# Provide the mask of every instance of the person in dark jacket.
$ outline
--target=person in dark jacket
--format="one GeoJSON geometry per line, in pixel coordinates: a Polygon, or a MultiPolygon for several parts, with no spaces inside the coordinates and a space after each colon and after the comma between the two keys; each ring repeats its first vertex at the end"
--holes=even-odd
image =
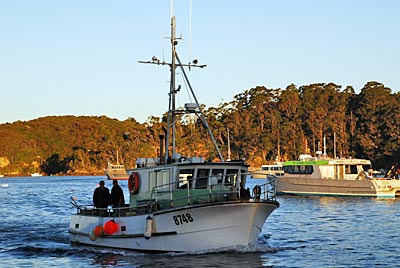
{"type": "Polygon", "coordinates": [[[100,208],[107,208],[107,207],[110,203],[110,192],[108,188],[106,186],[105,188],[105,183],[102,179],[99,183],[99,187],[96,188],[93,195],[93,202],[95,207],[100,208]]]}
{"type": "Polygon", "coordinates": [[[113,206],[114,207],[120,207],[124,206],[125,202],[124,198],[124,194],[122,188],[118,185],[118,181],[117,180],[113,180],[113,187],[111,191],[111,203],[113,206]]]}

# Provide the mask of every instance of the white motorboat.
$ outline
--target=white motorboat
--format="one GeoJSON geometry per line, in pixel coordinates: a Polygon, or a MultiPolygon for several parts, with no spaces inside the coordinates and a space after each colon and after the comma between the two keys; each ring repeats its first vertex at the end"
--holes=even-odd
{"type": "Polygon", "coordinates": [[[108,162],[105,172],[106,177],[110,180],[127,180],[129,176],[124,165],[118,164],[113,164],[109,162],[108,162]]]}
{"type": "Polygon", "coordinates": [[[109,181],[110,180],[128,180],[129,175],[128,174],[126,169],[124,165],[119,163],[119,155],[117,150],[117,163],[115,164],[108,162],[105,170],[105,174],[109,181]]]}
{"type": "Polygon", "coordinates": [[[347,196],[367,196],[383,198],[394,198],[400,194],[400,180],[396,177],[387,177],[379,178],[374,176],[370,161],[365,159],[341,158],[313,157],[309,155],[303,155],[298,161],[287,161],[283,163],[284,172],[283,176],[276,177],[277,194],[314,195],[347,196]]]}
{"type": "Polygon", "coordinates": [[[175,36],[175,17],[171,17],[171,34],[172,58],[171,63],[161,62],[153,56],[152,61],[142,63],[169,66],[171,73],[167,126],[165,136],[160,134],[160,158],[141,158],[137,160],[137,168],[128,171],[129,177],[128,184],[130,195],[129,206],[100,208],[79,205],[72,199],[76,212],[72,214],[69,229],[72,242],[97,246],[155,252],[171,251],[176,252],[230,249],[240,246],[255,245],[267,218],[280,205],[275,199],[275,186],[272,182],[254,187],[251,196],[250,189],[245,190],[246,178],[249,174],[247,165],[242,161],[225,161],[218,148],[187,78],[185,68],[203,67],[206,65],[182,64],[176,51],[176,47],[178,40],[175,36]],[[198,116],[207,128],[220,158],[220,162],[208,162],[200,157],[183,157],[176,152],[175,143],[175,130],[176,114],[192,113],[198,116]],[[175,108],[175,96],[179,91],[175,85],[175,68],[179,68],[196,102],[185,105],[185,110],[175,108]]]}
{"type": "Polygon", "coordinates": [[[282,163],[280,162],[278,163],[277,163],[269,165],[262,165],[260,169],[256,170],[251,173],[252,177],[256,179],[265,179],[269,176],[271,175],[276,176],[281,176],[284,174],[283,167],[282,163]]]}

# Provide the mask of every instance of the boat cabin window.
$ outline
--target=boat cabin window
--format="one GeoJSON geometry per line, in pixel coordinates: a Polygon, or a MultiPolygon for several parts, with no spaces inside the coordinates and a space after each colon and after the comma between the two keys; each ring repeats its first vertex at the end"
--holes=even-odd
{"type": "MultiPolygon", "coordinates": [[[[197,175],[195,188],[198,189],[206,189],[207,187],[209,176],[210,170],[208,169],[198,169],[197,175]]],[[[209,183],[212,184],[212,182],[209,183]]]]}
{"type": "Polygon", "coordinates": [[[312,174],[313,172],[313,166],[309,165],[296,165],[292,166],[284,166],[283,170],[284,170],[285,173],[292,174],[312,174]]]}
{"type": "Polygon", "coordinates": [[[348,174],[358,174],[357,165],[346,165],[345,168],[345,173],[348,174]]]}
{"type": "Polygon", "coordinates": [[[149,190],[151,190],[155,187],[159,187],[158,190],[165,189],[165,190],[169,190],[169,185],[170,171],[168,170],[157,170],[159,171],[151,172],[149,174],[149,190]]]}
{"type": "MultiPolygon", "coordinates": [[[[200,189],[206,189],[210,187],[214,189],[213,186],[220,185],[219,187],[222,187],[222,185],[231,186],[236,186],[241,183],[245,184],[246,179],[246,175],[244,174],[239,178],[239,169],[227,169],[227,170],[219,168],[217,169],[204,169],[206,168],[197,170],[193,169],[183,169],[179,171],[179,180],[177,183],[177,187],[181,189],[189,187],[189,188],[200,189]],[[193,181],[194,183],[194,188],[193,185],[193,181]]],[[[246,173],[246,171],[242,169],[242,173],[246,173]]]]}
{"type": "MultiPolygon", "coordinates": [[[[209,185],[211,187],[223,183],[224,175],[224,169],[212,169],[210,174],[210,169],[199,169],[197,173],[195,188],[198,189],[207,189],[209,185]]],[[[236,182],[235,175],[231,173],[225,177],[225,181],[231,185],[236,182]]],[[[235,173],[237,174],[237,169],[235,173]]]]}
{"type": "Polygon", "coordinates": [[[236,186],[238,178],[238,170],[236,169],[227,169],[226,172],[225,181],[224,183],[225,185],[236,186]]]}
{"type": "Polygon", "coordinates": [[[198,189],[207,189],[208,183],[211,186],[219,184],[222,184],[223,179],[224,169],[212,169],[211,172],[211,176],[210,174],[210,170],[208,169],[199,169],[198,172],[196,180],[196,184],[195,188],[198,189]]]}
{"type": "Polygon", "coordinates": [[[210,184],[221,184],[223,182],[223,178],[224,170],[222,169],[212,169],[210,179],[210,184]]]}
{"type": "Polygon", "coordinates": [[[194,169],[181,169],[183,170],[179,170],[178,183],[178,187],[179,189],[192,188],[193,177],[194,173],[194,169]]]}

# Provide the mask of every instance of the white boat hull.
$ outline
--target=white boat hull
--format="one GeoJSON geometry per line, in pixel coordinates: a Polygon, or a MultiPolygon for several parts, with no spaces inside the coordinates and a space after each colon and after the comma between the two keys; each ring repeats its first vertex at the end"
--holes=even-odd
{"type": "Polygon", "coordinates": [[[151,239],[146,239],[144,235],[148,215],[117,217],[104,217],[94,216],[72,215],[69,231],[71,235],[71,241],[79,243],[97,246],[145,251],[172,251],[177,252],[210,250],[231,247],[253,245],[257,243],[258,236],[267,218],[279,205],[276,201],[258,202],[227,203],[210,205],[202,205],[166,211],[153,215],[152,234],[151,239]],[[118,231],[111,235],[100,236],[94,241],[90,239],[90,234],[94,227],[113,219],[119,226],[118,231]]]}
{"type": "Polygon", "coordinates": [[[277,194],[315,195],[347,196],[367,196],[383,198],[394,198],[400,194],[400,180],[370,179],[372,180],[344,180],[322,179],[295,178],[280,177],[276,179],[276,184],[277,194]]]}
{"type": "Polygon", "coordinates": [[[105,171],[105,174],[108,180],[128,180],[129,176],[126,170],[122,165],[110,165],[109,163],[109,165],[105,171]],[[113,168],[112,166],[113,166],[115,167],[113,168]]]}

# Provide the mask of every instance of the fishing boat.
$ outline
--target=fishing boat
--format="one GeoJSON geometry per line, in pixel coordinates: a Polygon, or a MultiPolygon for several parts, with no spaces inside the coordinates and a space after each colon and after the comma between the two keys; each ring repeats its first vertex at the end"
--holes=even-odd
{"type": "Polygon", "coordinates": [[[178,39],[175,34],[175,17],[171,16],[171,38],[172,58],[170,63],[158,60],[155,56],[151,61],[140,61],[141,63],[168,66],[171,72],[167,121],[167,128],[160,135],[160,153],[158,158],[139,158],[136,162],[136,168],[128,170],[129,177],[128,184],[130,201],[126,206],[120,207],[97,208],[90,205],[78,205],[75,200],[70,201],[77,209],[71,216],[69,231],[73,243],[150,252],[187,252],[230,249],[245,246],[256,245],[258,237],[268,217],[279,205],[275,198],[275,186],[273,180],[245,191],[246,178],[249,174],[247,164],[242,161],[225,161],[220,152],[186,74],[186,69],[206,66],[195,63],[182,64],[176,50],[178,39]],[[177,114],[194,114],[204,123],[220,159],[218,162],[212,162],[198,156],[182,156],[176,151],[175,131],[177,114]],[[175,98],[179,91],[175,84],[175,72],[178,67],[196,103],[186,104],[184,109],[175,107],[175,98]]]}
{"type": "Polygon", "coordinates": [[[105,174],[109,181],[110,180],[128,180],[129,175],[128,174],[124,165],[120,164],[119,163],[118,150],[117,153],[117,163],[115,164],[108,162],[105,170],[105,174]]]}
{"type": "Polygon", "coordinates": [[[124,165],[118,164],[113,164],[109,162],[108,162],[107,166],[105,170],[105,174],[109,181],[110,180],[128,180],[129,175],[128,174],[124,165]]]}
{"type": "Polygon", "coordinates": [[[301,155],[297,161],[287,161],[283,163],[284,175],[276,178],[276,188],[278,194],[313,195],[346,196],[366,196],[382,198],[394,198],[400,195],[400,179],[385,177],[381,178],[375,177],[372,169],[370,160],[364,159],[342,158],[329,158],[320,154],[314,158],[310,155],[301,155]]]}
{"type": "Polygon", "coordinates": [[[256,170],[251,173],[252,177],[256,179],[265,179],[269,176],[273,175],[274,176],[281,176],[284,174],[283,167],[282,163],[280,162],[278,163],[277,163],[269,165],[262,165],[260,169],[256,170]]]}

